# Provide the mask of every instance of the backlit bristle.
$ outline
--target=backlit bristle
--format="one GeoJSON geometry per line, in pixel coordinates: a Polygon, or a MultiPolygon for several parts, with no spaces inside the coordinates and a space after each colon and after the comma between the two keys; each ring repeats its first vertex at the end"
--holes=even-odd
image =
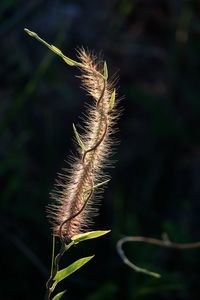
{"type": "Polygon", "coordinates": [[[91,103],[89,103],[88,113],[85,122],[85,130],[81,139],[75,130],[76,137],[79,141],[80,151],[80,156],[74,158],[70,169],[67,173],[62,175],[62,180],[59,179],[51,196],[56,202],[48,207],[49,216],[53,224],[53,235],[63,235],[61,236],[69,239],[73,236],[87,230],[92,222],[92,218],[97,211],[96,202],[93,191],[94,186],[106,179],[103,173],[103,169],[106,164],[107,159],[111,151],[112,142],[111,135],[116,116],[115,106],[111,105],[111,99],[114,94],[114,88],[110,82],[105,78],[104,69],[100,62],[91,54],[82,49],[77,53],[81,63],[80,68],[82,72],[81,79],[82,85],[87,92],[92,98],[91,103]]]}

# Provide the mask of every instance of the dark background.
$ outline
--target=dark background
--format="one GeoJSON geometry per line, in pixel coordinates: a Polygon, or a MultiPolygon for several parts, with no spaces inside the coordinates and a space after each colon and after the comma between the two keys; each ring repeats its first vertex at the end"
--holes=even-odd
{"type": "Polygon", "coordinates": [[[160,238],[163,232],[167,232],[171,240],[179,242],[195,241],[200,239],[200,135],[199,131],[200,101],[200,1],[148,0],[101,0],[77,1],[1,0],[0,5],[0,79],[0,249],[1,253],[0,272],[0,299],[43,299],[50,266],[51,252],[51,234],[45,211],[56,174],[64,165],[63,160],[71,153],[73,132],[71,124],[80,122],[79,116],[84,112],[84,102],[90,100],[79,87],[78,70],[69,67],[58,57],[23,32],[24,26],[35,31],[51,43],[61,48],[66,55],[75,58],[77,46],[84,46],[103,54],[107,62],[110,74],[119,73],[119,94],[125,98],[121,101],[123,114],[118,124],[120,129],[115,138],[121,142],[114,157],[116,167],[110,170],[112,180],[104,195],[99,216],[95,221],[94,229],[112,229],[111,234],[97,240],[89,241],[75,248],[63,261],[63,267],[80,257],[96,254],[95,259],[63,283],[63,287],[68,289],[65,299],[103,300],[200,299],[200,250],[189,250],[181,251],[146,245],[126,244],[125,249],[129,257],[139,265],[161,273],[163,277],[159,280],[135,272],[122,263],[116,252],[116,241],[124,235],[142,235],[160,238]]]}

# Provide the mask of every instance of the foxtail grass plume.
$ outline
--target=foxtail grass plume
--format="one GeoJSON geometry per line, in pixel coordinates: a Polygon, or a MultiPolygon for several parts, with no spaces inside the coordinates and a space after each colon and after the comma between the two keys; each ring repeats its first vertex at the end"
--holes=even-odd
{"type": "Polygon", "coordinates": [[[101,187],[108,182],[108,177],[103,174],[103,169],[111,152],[112,140],[111,136],[117,115],[115,107],[115,90],[112,83],[108,79],[108,72],[106,63],[99,62],[95,56],[81,48],[78,53],[78,57],[80,61],[82,75],[80,76],[83,87],[92,98],[91,102],[88,106],[88,113],[85,122],[84,134],[80,135],[73,124],[74,131],[78,146],[79,153],[78,157],[74,158],[71,164],[71,169],[58,180],[53,191],[52,196],[55,203],[48,207],[49,216],[53,224],[53,234],[69,239],[73,236],[87,230],[92,221],[92,217],[97,213],[96,200],[93,195],[96,189],[101,187]]]}
{"type": "Polygon", "coordinates": [[[103,62],[92,54],[82,48],[78,53],[79,63],[64,55],[61,50],[42,39],[36,33],[25,28],[26,33],[39,41],[64,60],[70,66],[78,67],[82,73],[80,77],[83,87],[92,98],[91,102],[88,106],[88,113],[85,122],[85,129],[81,137],[74,124],[73,127],[78,147],[79,155],[74,157],[69,170],[60,176],[56,182],[54,190],[51,195],[55,203],[48,205],[48,216],[52,224],[53,235],[60,236],[61,239],[70,239],[75,235],[79,234],[87,230],[92,222],[92,218],[96,213],[97,209],[96,205],[98,197],[94,197],[94,192],[104,185],[109,181],[107,176],[102,172],[107,162],[112,149],[113,140],[111,137],[116,120],[119,115],[119,111],[116,107],[116,91],[114,87],[114,82],[108,80],[108,71],[106,62],[103,62]]]}

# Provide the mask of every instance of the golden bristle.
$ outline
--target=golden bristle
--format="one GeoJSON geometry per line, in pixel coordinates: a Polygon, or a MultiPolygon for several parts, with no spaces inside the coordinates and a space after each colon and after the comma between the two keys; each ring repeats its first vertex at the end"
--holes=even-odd
{"type": "Polygon", "coordinates": [[[78,55],[81,62],[81,68],[82,73],[81,77],[82,85],[89,95],[92,96],[93,100],[88,109],[88,115],[85,121],[85,134],[80,138],[74,126],[75,134],[81,148],[80,157],[76,157],[67,175],[63,174],[64,184],[59,179],[51,196],[55,200],[55,204],[48,206],[49,216],[53,224],[53,234],[62,236],[69,239],[73,236],[87,230],[91,223],[92,217],[96,211],[94,195],[93,190],[95,185],[103,181],[103,175],[102,170],[105,165],[106,161],[111,150],[112,141],[111,136],[113,126],[115,122],[115,107],[111,106],[111,101],[114,89],[111,83],[105,78],[104,69],[93,55],[81,49],[78,55]]]}

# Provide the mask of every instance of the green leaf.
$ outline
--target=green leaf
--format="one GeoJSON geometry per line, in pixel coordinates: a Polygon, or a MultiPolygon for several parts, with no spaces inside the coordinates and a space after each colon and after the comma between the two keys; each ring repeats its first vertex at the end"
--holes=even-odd
{"type": "Polygon", "coordinates": [[[73,66],[81,67],[84,66],[80,63],[75,61],[64,55],[60,49],[53,45],[48,44],[47,42],[38,36],[38,34],[26,28],[24,28],[24,31],[29,35],[32,37],[33,37],[38,40],[38,41],[42,43],[52,51],[63,59],[68,65],[73,66]]]}
{"type": "Polygon", "coordinates": [[[92,189],[95,189],[100,187],[106,184],[111,180],[109,179],[106,180],[97,184],[92,187],[92,189]]]}
{"type": "Polygon", "coordinates": [[[95,256],[93,255],[94,256],[85,257],[78,260],[73,263],[64,269],[58,271],[54,278],[54,279],[57,283],[61,281],[76,271],[88,262],[95,256]]]}
{"type": "Polygon", "coordinates": [[[63,295],[64,295],[66,291],[67,290],[63,291],[54,296],[52,300],[60,300],[63,295]]]}
{"type": "Polygon", "coordinates": [[[82,67],[82,64],[75,61],[71,59],[63,54],[62,54],[61,58],[62,56],[62,58],[68,65],[73,66],[82,67]]]}
{"type": "Polygon", "coordinates": [[[109,106],[110,106],[110,110],[112,110],[115,104],[116,90],[114,89],[113,93],[112,93],[109,106]]]}
{"type": "Polygon", "coordinates": [[[50,46],[52,51],[58,55],[61,56],[63,55],[62,51],[60,49],[53,45],[50,46]]]}
{"type": "Polygon", "coordinates": [[[32,37],[36,38],[37,34],[35,32],[28,30],[30,29],[24,28],[24,31],[29,35],[32,37]]]}
{"type": "Polygon", "coordinates": [[[74,124],[73,123],[73,128],[75,135],[77,141],[82,150],[82,152],[85,152],[85,146],[80,137],[78,133],[74,124]]]}
{"type": "Polygon", "coordinates": [[[108,70],[106,61],[104,61],[104,77],[107,82],[108,76],[108,70]]]}
{"type": "Polygon", "coordinates": [[[90,188],[86,189],[85,193],[86,191],[86,193],[92,190],[94,190],[106,184],[111,180],[109,179],[107,180],[106,180],[95,185],[90,188]]]}
{"type": "Polygon", "coordinates": [[[92,239],[97,238],[106,234],[110,232],[110,230],[105,230],[107,231],[94,231],[88,232],[81,234],[75,235],[71,238],[74,242],[76,244],[83,241],[90,239],[92,239]]]}

